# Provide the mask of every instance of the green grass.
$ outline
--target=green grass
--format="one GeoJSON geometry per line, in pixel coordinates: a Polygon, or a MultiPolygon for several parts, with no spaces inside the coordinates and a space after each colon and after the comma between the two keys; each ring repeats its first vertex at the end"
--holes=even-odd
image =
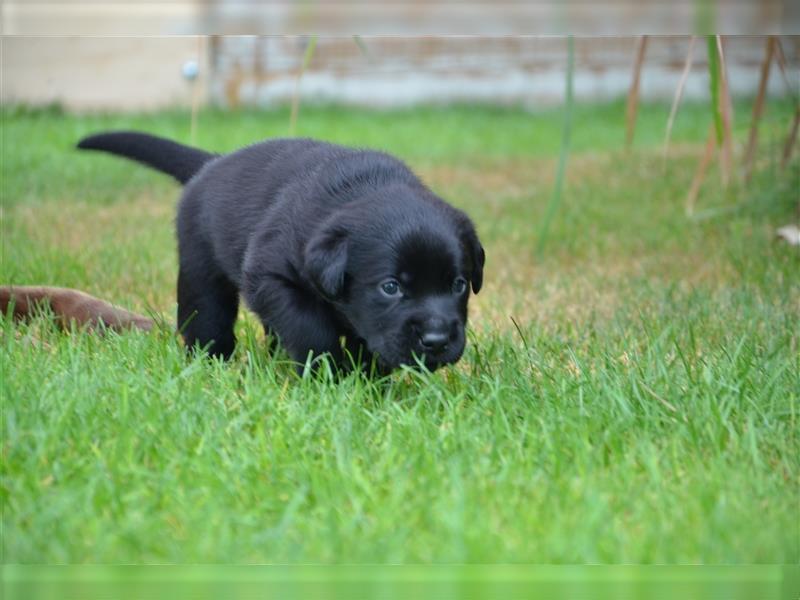
{"type": "MultiPolygon", "coordinates": [[[[551,224],[544,257],[535,255],[538,227],[552,189],[562,121],[560,113],[468,107],[379,112],[303,106],[297,134],[386,149],[406,159],[436,190],[474,216],[488,252],[485,289],[472,302],[472,328],[467,354],[459,365],[433,374],[406,371],[376,382],[355,373],[341,381],[296,378],[284,355],[267,356],[256,320],[243,313],[237,326],[240,344],[230,364],[187,357],[170,330],[176,265],[172,221],[177,188],[163,176],[109,157],[76,153],[70,147],[82,134],[109,127],[139,128],[187,140],[190,119],[182,112],[124,116],[68,116],[55,111],[3,111],[1,283],[66,285],[163,318],[164,330],[100,337],[77,331],[61,333],[44,317],[25,324],[2,319],[2,547],[4,562],[565,562],[796,563],[800,558],[797,512],[800,489],[800,318],[800,254],[773,241],[773,229],[796,218],[798,162],[781,172],[776,161],[792,107],[773,101],[762,129],[759,171],[750,188],[723,191],[713,170],[697,204],[705,219],[686,219],[682,205],[710,122],[707,106],[683,106],[676,122],[672,158],[662,165],[660,148],[668,106],[642,106],[634,152],[625,154],[623,105],[577,106],[563,198],[551,224]]],[[[263,137],[287,133],[288,108],[267,112],[201,113],[198,146],[228,150],[263,137]]],[[[737,105],[736,135],[742,140],[750,107],[737,105]]]]}

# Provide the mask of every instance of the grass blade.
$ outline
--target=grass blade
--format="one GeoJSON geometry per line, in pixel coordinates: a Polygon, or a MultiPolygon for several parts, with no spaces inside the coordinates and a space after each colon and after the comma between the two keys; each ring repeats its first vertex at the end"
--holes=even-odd
{"type": "Polygon", "coordinates": [[[540,229],[539,240],[537,246],[537,254],[541,255],[545,244],[552,219],[561,200],[566,164],[569,153],[569,148],[571,136],[573,104],[574,54],[574,37],[568,36],[565,106],[565,111],[561,143],[556,178],[552,195],[547,207],[540,229]]]}
{"type": "Polygon", "coordinates": [[[723,120],[720,108],[720,67],[716,41],[716,36],[712,35],[707,35],[708,68],[709,68],[711,103],[712,114],[717,143],[721,145],[723,140],[724,133],[723,126],[723,120]]]}
{"type": "Polygon", "coordinates": [[[670,139],[678,107],[682,98],[683,92],[693,61],[693,53],[696,40],[696,36],[691,36],[684,68],[675,93],[666,129],[663,153],[664,161],[667,157],[670,139]]]}
{"type": "Polygon", "coordinates": [[[353,39],[355,43],[361,52],[368,62],[373,63],[374,59],[362,37],[359,35],[354,35],[353,39]]]}
{"type": "MultiPolygon", "coordinates": [[[[202,100],[202,89],[204,85],[203,78],[207,77],[205,70],[202,66],[200,76],[195,78],[192,84],[191,114],[190,121],[190,143],[195,146],[197,139],[198,119],[199,111],[202,100]]],[[[197,59],[198,65],[204,64],[206,55],[205,46],[205,36],[197,36],[197,59]]]]}
{"type": "Polygon", "coordinates": [[[719,109],[722,116],[723,130],[723,140],[721,148],[721,173],[723,185],[727,187],[729,183],[732,168],[733,154],[732,144],[733,138],[732,130],[733,110],[729,89],[726,63],[722,41],[722,36],[716,35],[716,44],[719,61],[720,104],[719,109]]]}
{"type": "Polygon", "coordinates": [[[300,84],[304,73],[313,57],[316,45],[317,36],[311,36],[304,54],[303,61],[297,74],[295,92],[292,101],[289,132],[289,136],[295,136],[296,126],[299,111],[300,89],[300,84]]]}

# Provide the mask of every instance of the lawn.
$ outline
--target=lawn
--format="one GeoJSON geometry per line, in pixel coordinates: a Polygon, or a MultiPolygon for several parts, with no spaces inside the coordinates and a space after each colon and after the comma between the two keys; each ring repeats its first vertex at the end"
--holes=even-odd
{"type": "MultiPolygon", "coordinates": [[[[577,106],[564,195],[541,253],[537,251],[542,217],[551,195],[560,140],[561,111],[528,112],[514,108],[454,107],[375,112],[329,107],[301,107],[298,134],[392,151],[408,162],[435,190],[473,216],[487,251],[485,289],[472,300],[469,350],[458,365],[432,374],[405,370],[381,381],[362,376],[297,378],[283,354],[268,356],[257,322],[243,311],[237,326],[240,344],[230,364],[188,357],[172,332],[176,263],[173,218],[178,188],[168,178],[125,161],[71,149],[81,135],[106,128],[136,128],[189,141],[189,116],[179,111],[137,115],[66,115],[57,110],[2,109],[2,283],[59,285],[78,288],[126,307],[156,315],[164,326],[155,332],[99,336],[58,330],[45,316],[26,324],[2,318],[2,549],[4,562],[269,562],[472,562],[797,563],[800,557],[797,510],[800,491],[800,253],[774,240],[774,228],[797,219],[798,159],[781,172],[778,158],[792,109],[788,102],[770,102],[762,129],[759,167],[752,184],[723,190],[715,168],[708,176],[693,219],[684,214],[684,201],[709,125],[707,106],[687,105],[679,113],[667,162],[660,153],[668,106],[642,106],[634,149],[625,152],[623,105],[577,106]]],[[[260,112],[201,112],[196,144],[218,152],[288,132],[288,108],[260,112]]],[[[745,140],[751,106],[736,105],[736,140],[745,140]]]]}

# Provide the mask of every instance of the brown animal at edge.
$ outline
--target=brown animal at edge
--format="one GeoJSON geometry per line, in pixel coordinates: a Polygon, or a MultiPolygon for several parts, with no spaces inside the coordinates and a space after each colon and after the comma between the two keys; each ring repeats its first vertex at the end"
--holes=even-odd
{"type": "Polygon", "coordinates": [[[101,326],[117,331],[130,329],[151,330],[154,326],[153,320],[118,307],[80,291],[67,288],[40,286],[0,286],[0,309],[4,314],[8,312],[8,307],[13,304],[13,316],[18,319],[26,319],[37,315],[43,310],[49,309],[57,317],[57,321],[62,328],[69,329],[71,325],[96,329],[101,326]]]}

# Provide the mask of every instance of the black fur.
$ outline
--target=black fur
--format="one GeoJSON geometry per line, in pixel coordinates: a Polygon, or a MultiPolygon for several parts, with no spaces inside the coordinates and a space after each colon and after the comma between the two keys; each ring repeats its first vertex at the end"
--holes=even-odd
{"type": "Polygon", "coordinates": [[[399,160],[381,152],[352,149],[307,139],[277,139],[256,144],[227,155],[217,156],[144,134],[119,132],[102,134],[83,139],[78,146],[124,155],[166,172],[186,184],[177,217],[179,254],[178,321],[187,344],[207,346],[211,354],[228,358],[236,345],[233,330],[240,294],[269,332],[276,334],[293,359],[302,365],[310,355],[330,354],[344,368],[352,356],[367,364],[373,357],[384,372],[420,357],[430,369],[459,360],[464,348],[469,290],[462,279],[470,282],[474,294],[482,288],[484,253],[470,218],[435,195],[399,160]],[[397,280],[401,293],[389,295],[395,288],[388,280],[397,280]]]}
{"type": "Polygon", "coordinates": [[[188,147],[169,140],[137,132],[119,131],[98,134],[86,137],[79,142],[77,147],[81,149],[100,150],[127,157],[164,172],[172,176],[184,185],[207,162],[216,155],[197,149],[188,147]]]}

